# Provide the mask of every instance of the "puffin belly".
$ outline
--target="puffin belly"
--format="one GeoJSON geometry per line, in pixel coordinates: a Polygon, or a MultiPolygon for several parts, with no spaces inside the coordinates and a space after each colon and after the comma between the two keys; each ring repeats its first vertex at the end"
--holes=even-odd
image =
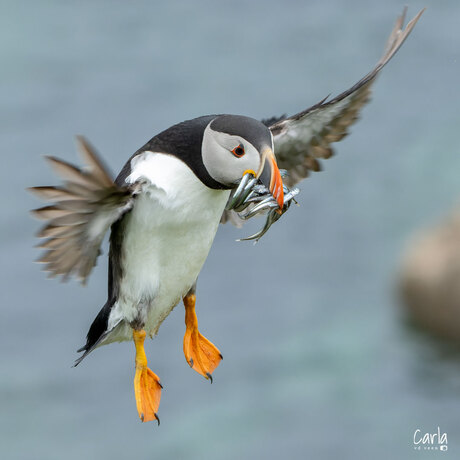
{"type": "MultiPolygon", "coordinates": [[[[120,294],[109,320],[109,329],[124,320],[123,323],[138,323],[151,336],[155,335],[162,322],[193,285],[206,259],[217,231],[218,225],[230,192],[225,190],[213,190],[202,184],[185,164],[174,157],[150,153],[144,161],[144,171],[162,171],[161,179],[150,176],[143,192],[139,195],[127,220],[122,248],[123,277],[120,284],[120,294]],[[152,164],[160,162],[161,166],[157,164],[154,168],[152,164]]],[[[131,334],[128,328],[122,335],[131,334]]]]}

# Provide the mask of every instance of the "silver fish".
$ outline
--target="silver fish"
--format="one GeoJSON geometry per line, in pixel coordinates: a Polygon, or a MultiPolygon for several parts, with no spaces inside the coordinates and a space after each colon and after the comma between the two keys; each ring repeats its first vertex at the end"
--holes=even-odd
{"type": "MultiPolygon", "coordinates": [[[[295,198],[300,192],[299,188],[290,189],[283,184],[284,198],[284,205],[281,211],[277,202],[270,192],[269,189],[259,182],[250,172],[243,176],[227,205],[226,209],[236,211],[242,220],[247,220],[257,215],[266,213],[266,219],[263,228],[258,232],[248,237],[236,240],[241,241],[255,240],[256,243],[282,215],[288,210],[293,201],[297,203],[295,198]]],[[[287,175],[286,170],[280,170],[282,177],[287,175]]]]}

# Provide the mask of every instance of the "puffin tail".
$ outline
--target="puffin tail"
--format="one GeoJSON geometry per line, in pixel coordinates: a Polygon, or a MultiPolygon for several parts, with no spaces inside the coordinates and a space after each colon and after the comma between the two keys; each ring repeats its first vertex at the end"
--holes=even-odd
{"type": "Polygon", "coordinates": [[[108,321],[111,310],[115,302],[115,299],[108,299],[106,303],[102,308],[91,325],[86,338],[86,344],[77,350],[77,352],[84,352],[81,356],[77,358],[73,366],[71,367],[76,367],[85,357],[101,344],[102,340],[107,336],[110,331],[108,328],[108,321]]]}

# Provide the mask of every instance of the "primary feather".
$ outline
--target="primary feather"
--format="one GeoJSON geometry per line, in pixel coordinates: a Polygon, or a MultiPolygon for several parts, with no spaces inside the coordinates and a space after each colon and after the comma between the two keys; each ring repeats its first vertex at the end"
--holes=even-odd
{"type": "Polygon", "coordinates": [[[374,68],[353,86],[329,101],[325,98],[316,104],[292,116],[279,119],[272,119],[265,122],[272,132],[273,136],[275,151],[279,167],[288,171],[288,175],[283,181],[289,188],[308,176],[310,171],[319,171],[321,167],[318,160],[330,158],[333,154],[332,143],[340,141],[348,134],[348,129],[358,118],[360,109],[370,100],[371,88],[378,74],[398,50],[411,32],[424,10],[422,10],[403,28],[406,11],[406,7],[398,19],[387,41],[384,53],[374,68]]]}
{"type": "Polygon", "coordinates": [[[109,227],[125,213],[131,209],[138,185],[119,187],[112,180],[109,173],[94,150],[84,138],[78,137],[77,142],[86,167],[82,169],[54,157],[46,157],[54,170],[65,182],[62,187],[33,187],[29,189],[40,198],[54,201],[53,205],[40,208],[32,211],[35,216],[48,222],[36,235],[41,238],[49,238],[38,246],[47,250],[38,261],[45,264],[45,270],[49,271],[51,276],[63,275],[64,280],[74,273],[84,284],[96,262],[104,236],[109,227]]]}

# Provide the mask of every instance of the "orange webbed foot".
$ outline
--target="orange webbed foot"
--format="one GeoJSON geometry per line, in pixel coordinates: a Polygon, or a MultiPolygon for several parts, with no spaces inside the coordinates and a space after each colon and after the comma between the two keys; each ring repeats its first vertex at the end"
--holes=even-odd
{"type": "Polygon", "coordinates": [[[162,385],[158,376],[147,367],[147,361],[143,345],[146,334],[143,330],[141,331],[133,331],[133,336],[136,348],[136,370],[134,380],[134,386],[136,403],[139,416],[142,422],[146,422],[156,420],[160,424],[159,418],[157,414],[160,402],[162,385]]]}
{"type": "Polygon", "coordinates": [[[190,294],[183,298],[186,311],[185,324],[186,322],[186,331],[184,336],[183,347],[185,357],[189,365],[197,372],[212,382],[212,373],[217,367],[222,359],[222,355],[216,346],[199,332],[197,319],[195,311],[195,304],[196,298],[194,294],[190,294]]]}

